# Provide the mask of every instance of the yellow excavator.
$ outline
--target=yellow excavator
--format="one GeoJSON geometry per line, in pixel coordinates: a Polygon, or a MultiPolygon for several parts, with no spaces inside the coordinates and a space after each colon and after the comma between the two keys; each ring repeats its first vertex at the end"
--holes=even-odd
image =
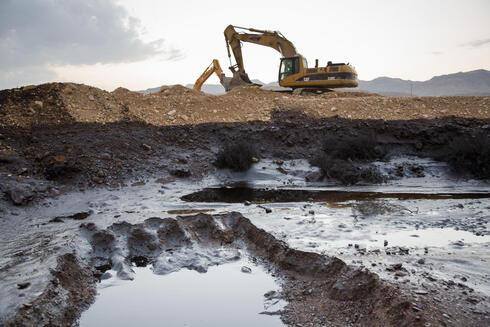
{"type": "Polygon", "coordinates": [[[214,73],[216,73],[222,84],[224,83],[225,75],[217,59],[214,59],[211,64],[212,65],[208,66],[198,79],[196,81],[193,88],[195,90],[200,91],[202,86],[209,77],[214,73]]]}
{"type": "MultiPolygon", "coordinates": [[[[229,25],[224,32],[227,50],[230,61],[230,69],[233,74],[233,78],[221,77],[220,82],[224,86],[226,91],[238,86],[249,85],[253,84],[246,73],[244,66],[241,48],[243,42],[247,42],[270,47],[280,52],[282,56],[280,64],[278,80],[281,87],[293,88],[293,93],[299,94],[304,90],[319,92],[327,91],[332,88],[358,87],[357,73],[352,65],[341,63],[333,63],[329,61],[325,67],[318,67],[318,59],[316,59],[314,68],[308,68],[307,60],[300,54],[296,50],[295,46],[278,31],[271,31],[240,27],[229,25]],[[232,64],[231,53],[232,52],[236,63],[232,64]],[[247,32],[237,32],[236,29],[243,30],[247,32]]],[[[204,76],[204,72],[198,80],[199,82],[204,76]]]]}

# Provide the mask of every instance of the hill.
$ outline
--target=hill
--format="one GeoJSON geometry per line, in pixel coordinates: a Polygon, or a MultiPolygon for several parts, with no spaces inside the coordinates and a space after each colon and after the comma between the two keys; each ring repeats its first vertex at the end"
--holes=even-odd
{"type": "Polygon", "coordinates": [[[490,71],[481,69],[476,71],[454,73],[446,75],[436,76],[426,81],[413,81],[387,77],[380,77],[370,81],[360,81],[359,86],[356,90],[384,95],[408,96],[412,95],[417,96],[440,96],[463,95],[490,95],[490,71]]]}
{"type": "MultiPolygon", "coordinates": [[[[490,95],[490,71],[482,69],[468,72],[461,72],[452,74],[436,76],[427,81],[417,81],[405,80],[398,78],[380,77],[370,81],[366,81],[360,80],[358,88],[344,90],[347,91],[357,91],[373,93],[388,96],[441,96],[464,95],[490,95]]],[[[204,84],[202,90],[204,93],[216,95],[220,95],[225,93],[224,88],[219,84],[204,84]]],[[[279,90],[284,89],[279,86],[277,82],[264,83],[258,80],[254,80],[254,82],[263,85],[262,89],[271,90],[279,90]]],[[[137,91],[145,94],[157,92],[160,88],[152,88],[142,91],[137,91]]],[[[192,88],[194,84],[186,84],[186,88],[192,88]]]]}

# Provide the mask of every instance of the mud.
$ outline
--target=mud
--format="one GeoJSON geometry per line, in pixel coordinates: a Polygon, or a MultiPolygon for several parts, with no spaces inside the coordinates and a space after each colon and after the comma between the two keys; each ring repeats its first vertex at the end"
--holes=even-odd
{"type": "Polygon", "coordinates": [[[50,283],[44,291],[35,300],[30,303],[26,303],[21,309],[19,309],[14,317],[2,326],[71,326],[85,309],[86,310],[95,299],[96,292],[95,285],[96,280],[93,276],[90,270],[82,266],[78,259],[72,254],[66,254],[58,258],[58,264],[57,269],[51,272],[52,276],[50,283]]]}
{"type": "MultiPolygon", "coordinates": [[[[327,233],[356,236],[370,225],[381,233],[387,224],[413,228],[455,228],[479,235],[488,235],[488,184],[484,151],[470,151],[465,160],[478,162],[478,170],[454,160],[454,140],[460,138],[487,141],[490,120],[455,117],[404,121],[352,120],[337,118],[318,119],[293,111],[273,112],[270,121],[159,127],[136,122],[116,122],[105,124],[70,122],[65,124],[27,128],[3,127],[0,131],[0,185],[4,198],[0,200],[1,223],[10,234],[2,244],[2,265],[0,269],[8,296],[2,302],[2,319],[8,318],[7,325],[75,325],[80,314],[94,299],[97,282],[111,268],[120,279],[134,279],[134,266],[150,265],[156,274],[168,274],[184,268],[205,272],[212,266],[250,256],[269,269],[282,282],[280,297],[289,303],[280,316],[289,325],[315,326],[364,325],[416,325],[488,326],[488,298],[468,286],[428,273],[435,265],[417,275],[418,288],[405,287],[406,276],[419,264],[403,262],[402,268],[386,273],[385,265],[379,264],[385,254],[396,261],[406,249],[398,244],[383,251],[359,245],[323,253],[318,243],[327,233]],[[247,172],[218,171],[214,164],[220,152],[227,159],[233,151],[223,151],[230,145],[244,142],[254,145],[256,158],[247,172]],[[319,155],[351,164],[355,172],[364,169],[376,171],[383,180],[353,178],[344,183],[346,169],[320,169],[309,166],[319,155]],[[367,136],[375,154],[358,149],[346,154],[356,135],[367,136]],[[262,174],[275,177],[273,186],[255,187],[251,178],[262,174]],[[230,184],[236,176],[251,183],[247,187],[230,184]],[[219,214],[169,217],[213,210],[219,214]],[[421,182],[435,184],[435,192],[419,186],[421,182]],[[442,167],[450,172],[441,178],[435,173],[442,167]],[[281,207],[281,203],[299,201],[301,205],[281,207]],[[441,167],[431,161],[427,165],[422,158],[438,159],[441,167]],[[426,200],[442,202],[433,208],[427,205],[426,200]],[[338,144],[336,148],[327,146],[333,136],[338,144]],[[231,213],[239,207],[245,214],[231,213]],[[16,273],[25,273],[30,278],[18,277],[16,273]],[[303,189],[285,188],[299,184],[303,189]],[[317,189],[326,186],[334,189],[328,191],[317,189]],[[219,185],[210,189],[210,180],[219,185]],[[268,221],[268,231],[260,229],[268,221]],[[52,266],[53,258],[58,258],[57,266],[52,266]],[[31,282],[21,290],[16,286],[31,282]],[[24,267],[33,263],[32,272],[24,267]],[[387,184],[388,191],[377,190],[387,184]],[[19,309],[12,317],[11,308],[19,309]],[[345,190],[343,184],[353,184],[345,190]]],[[[455,246],[466,260],[479,260],[483,245],[473,255],[471,245],[457,239],[455,246]]],[[[412,246],[409,253],[425,250],[412,246]]],[[[432,260],[452,260],[441,255],[432,260]]],[[[474,264],[479,270],[484,263],[474,264]]]]}
{"type": "MultiPolygon", "coordinates": [[[[140,224],[116,223],[102,231],[92,224],[82,224],[80,228],[92,247],[92,258],[90,262],[94,274],[98,275],[94,266],[104,264],[116,271],[119,277],[132,278],[131,262],[137,257],[144,258],[144,264],[152,264],[155,273],[164,274],[184,268],[205,272],[209,266],[239,259],[242,255],[250,255],[273,271],[276,277],[280,279],[283,289],[280,296],[289,302],[282,312],[282,319],[287,325],[301,324],[305,326],[314,326],[321,324],[336,326],[344,324],[388,326],[398,325],[407,326],[424,326],[428,323],[437,324],[442,316],[442,312],[447,312],[449,304],[428,303],[411,295],[403,294],[394,287],[380,280],[376,275],[365,270],[348,266],[337,258],[293,249],[266,232],[254,226],[249,220],[238,213],[216,215],[201,214],[170,219],[151,218],[140,224]],[[422,312],[412,309],[415,305],[427,308],[422,312]],[[187,260],[178,260],[179,256],[187,260]]],[[[488,322],[478,317],[469,317],[457,314],[462,310],[453,305],[451,313],[455,325],[483,325],[488,322]]],[[[36,316],[37,322],[46,322],[43,317],[36,316]]],[[[39,303],[38,309],[50,311],[39,303]]],[[[66,322],[73,316],[64,316],[66,322]]],[[[93,291],[94,283],[87,288],[93,291]]]]}
{"type": "Polygon", "coordinates": [[[483,199],[490,198],[490,193],[406,193],[364,192],[347,191],[329,190],[325,191],[319,190],[283,189],[266,189],[242,187],[225,187],[223,188],[209,188],[193,193],[181,197],[182,200],[192,202],[214,202],[237,203],[242,203],[247,201],[257,203],[288,202],[344,202],[354,200],[365,201],[379,199],[394,199],[405,200],[428,199],[434,200],[441,199],[483,199]]]}
{"type": "MultiPolygon", "coordinates": [[[[455,139],[477,137],[487,143],[489,119],[442,118],[433,120],[392,121],[368,120],[355,121],[337,118],[315,119],[294,111],[274,112],[270,122],[260,122],[225,124],[214,123],[192,126],[179,126],[159,127],[137,123],[118,122],[104,125],[79,123],[68,125],[40,126],[31,129],[13,128],[1,128],[0,151],[9,158],[0,168],[1,191],[16,204],[24,205],[36,198],[55,195],[75,187],[81,190],[99,185],[120,186],[128,179],[144,181],[149,176],[158,171],[162,179],[177,178],[199,178],[216,169],[213,164],[219,158],[226,159],[226,152],[220,152],[231,143],[241,144],[245,140],[256,149],[257,159],[271,158],[284,160],[289,159],[305,159],[315,164],[320,155],[328,155],[329,159],[342,160],[338,168],[327,168],[319,164],[323,169],[323,176],[311,176],[310,181],[319,181],[325,178],[335,180],[340,184],[372,184],[414,173],[414,167],[401,167],[396,171],[384,174],[370,164],[374,157],[365,155],[349,156],[346,161],[344,152],[338,150],[326,152],[325,142],[335,137],[339,144],[345,139],[346,146],[338,145],[336,149],[344,148],[352,143],[353,135],[375,135],[370,141],[384,158],[396,155],[427,157],[452,163],[455,153],[450,145],[455,139]]],[[[455,165],[454,174],[463,178],[486,178],[487,164],[485,152],[472,151],[472,161],[479,162],[480,169],[476,170],[467,165],[455,165]]],[[[251,163],[247,154],[247,166],[251,163]]],[[[240,162],[233,159],[229,162],[240,162]]]]}

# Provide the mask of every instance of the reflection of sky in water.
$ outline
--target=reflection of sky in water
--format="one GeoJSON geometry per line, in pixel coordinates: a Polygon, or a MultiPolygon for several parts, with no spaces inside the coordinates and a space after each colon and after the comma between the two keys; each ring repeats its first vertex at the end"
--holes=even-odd
{"type": "Polygon", "coordinates": [[[264,298],[263,294],[271,290],[277,290],[278,286],[272,277],[266,273],[259,267],[244,261],[238,261],[233,263],[218,266],[210,267],[207,273],[200,273],[185,269],[164,276],[156,275],[148,268],[135,268],[136,276],[133,281],[122,281],[112,278],[101,283],[95,304],[82,314],[80,327],[95,326],[217,326],[284,326],[278,316],[271,316],[258,313],[264,311],[264,298]],[[252,268],[252,274],[244,273],[240,271],[242,264],[252,268]]]}

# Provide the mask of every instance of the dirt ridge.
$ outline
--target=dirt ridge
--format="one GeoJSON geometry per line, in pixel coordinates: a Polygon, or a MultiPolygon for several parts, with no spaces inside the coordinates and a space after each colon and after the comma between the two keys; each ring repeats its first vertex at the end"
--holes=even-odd
{"type": "Polygon", "coordinates": [[[255,87],[242,87],[220,96],[210,95],[178,85],[170,87],[163,86],[159,92],[151,94],[144,94],[120,88],[110,92],[82,84],[68,83],[48,83],[40,85],[0,91],[0,126],[10,126],[27,127],[49,124],[53,125],[74,122],[87,122],[108,123],[122,121],[139,121],[158,126],[167,125],[197,124],[211,122],[241,122],[257,120],[270,120],[272,111],[280,109],[291,109],[301,111],[313,117],[321,118],[336,116],[351,119],[427,119],[448,116],[490,118],[490,97],[486,96],[409,97],[386,97],[367,93],[338,91],[319,95],[297,96],[265,90],[255,87]]]}

